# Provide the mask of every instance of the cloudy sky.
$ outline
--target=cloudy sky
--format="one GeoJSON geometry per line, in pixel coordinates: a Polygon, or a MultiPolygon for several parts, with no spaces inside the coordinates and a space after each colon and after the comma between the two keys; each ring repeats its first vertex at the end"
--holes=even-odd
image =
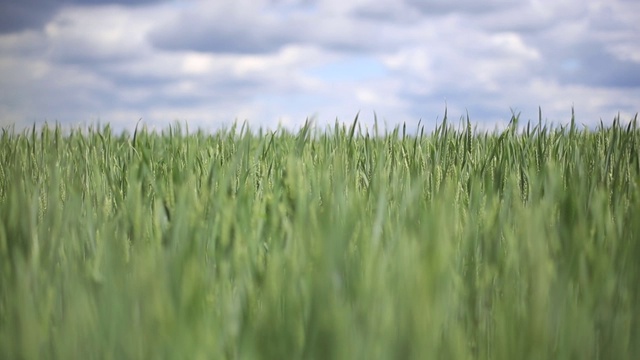
{"type": "Polygon", "coordinates": [[[415,125],[420,120],[429,128],[442,119],[445,107],[454,122],[467,113],[478,128],[490,130],[507,122],[512,110],[521,113],[521,119],[537,121],[539,105],[549,123],[568,123],[573,106],[579,123],[592,125],[602,120],[609,124],[618,112],[627,121],[640,110],[640,0],[297,0],[132,0],[0,0],[0,127],[15,125],[16,129],[46,122],[75,126],[111,123],[114,129],[132,129],[140,117],[149,128],[163,128],[178,121],[192,128],[217,129],[245,119],[254,128],[298,127],[310,116],[320,128],[338,121],[350,123],[357,112],[365,125],[371,125],[376,112],[380,126],[415,125]]]}

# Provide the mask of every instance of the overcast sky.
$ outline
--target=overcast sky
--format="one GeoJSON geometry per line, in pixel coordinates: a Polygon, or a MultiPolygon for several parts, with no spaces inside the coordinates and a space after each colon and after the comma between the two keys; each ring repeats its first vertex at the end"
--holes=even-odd
{"type": "Polygon", "coordinates": [[[429,128],[442,119],[445,107],[454,123],[467,112],[478,128],[491,130],[507,122],[513,110],[522,114],[520,119],[537,121],[539,105],[549,123],[568,123],[573,105],[579,124],[610,123],[618,111],[626,122],[640,110],[640,0],[623,0],[215,0],[115,1],[101,0],[0,0],[0,127],[15,124],[16,129],[48,122],[74,126],[110,122],[115,129],[132,129],[140,117],[149,128],[163,128],[176,121],[211,130],[246,120],[254,128],[298,127],[310,116],[320,128],[337,120],[350,123],[358,111],[363,124],[370,125],[376,111],[380,125],[388,128],[404,123],[412,127],[420,120],[429,128]]]}

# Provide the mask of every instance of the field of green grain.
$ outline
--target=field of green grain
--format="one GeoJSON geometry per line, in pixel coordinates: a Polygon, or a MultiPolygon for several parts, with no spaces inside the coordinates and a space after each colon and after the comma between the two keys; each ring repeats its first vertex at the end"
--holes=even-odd
{"type": "Polygon", "coordinates": [[[451,126],[444,120],[433,133],[399,127],[385,132],[362,127],[356,122],[318,130],[308,123],[298,131],[257,131],[241,126],[213,133],[191,132],[177,125],[157,134],[140,127],[132,134],[114,134],[108,126],[67,132],[56,126],[17,132],[5,128],[0,136],[0,355],[7,359],[640,359],[640,132],[635,119],[587,130],[575,123],[553,127],[540,122],[522,126],[515,117],[507,129],[490,133],[474,131],[467,119],[451,126]]]}

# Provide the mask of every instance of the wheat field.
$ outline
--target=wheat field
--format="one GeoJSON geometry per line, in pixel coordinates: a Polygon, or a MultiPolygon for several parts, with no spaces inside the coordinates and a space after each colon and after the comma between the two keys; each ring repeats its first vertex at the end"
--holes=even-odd
{"type": "Polygon", "coordinates": [[[433,132],[397,127],[388,131],[365,129],[357,122],[317,130],[309,121],[297,131],[255,131],[246,126],[235,126],[215,133],[191,132],[177,124],[159,133],[139,127],[134,133],[116,134],[107,126],[65,131],[58,125],[24,131],[2,130],[0,145],[0,354],[7,359],[585,359],[640,359],[640,176],[640,130],[635,119],[623,124],[620,119],[593,129],[580,127],[573,118],[569,125],[521,124],[516,115],[504,131],[482,132],[474,130],[468,118],[452,125],[445,118],[433,132]]]}

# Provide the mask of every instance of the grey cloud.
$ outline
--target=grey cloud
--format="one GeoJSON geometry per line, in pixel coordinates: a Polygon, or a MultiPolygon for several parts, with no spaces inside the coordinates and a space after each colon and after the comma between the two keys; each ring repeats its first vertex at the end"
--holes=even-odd
{"type": "Polygon", "coordinates": [[[167,24],[161,24],[152,31],[149,38],[153,46],[160,49],[173,51],[188,50],[228,54],[261,54],[275,52],[287,45],[294,44],[302,45],[307,44],[319,45],[327,50],[342,52],[365,52],[386,50],[404,45],[409,39],[398,38],[397,25],[392,24],[385,26],[372,21],[343,16],[323,16],[316,13],[295,14],[276,18],[261,14],[223,14],[216,12],[207,16],[184,14],[167,24]]]}
{"type": "Polygon", "coordinates": [[[17,32],[29,29],[39,29],[59,11],[63,6],[82,5],[100,5],[115,4],[129,6],[150,4],[162,2],[166,0],[8,0],[0,2],[0,33],[6,33],[17,32]]]}
{"type": "Polygon", "coordinates": [[[350,15],[354,16],[358,18],[369,19],[374,21],[395,23],[398,24],[412,24],[418,21],[422,18],[422,14],[417,10],[412,7],[408,6],[404,3],[399,3],[391,1],[381,2],[375,2],[362,4],[354,8],[350,11],[350,15]]]}
{"type": "Polygon", "coordinates": [[[316,44],[328,50],[351,53],[364,53],[371,54],[392,51],[405,46],[415,46],[416,38],[422,35],[417,36],[411,29],[411,25],[393,22],[381,22],[375,18],[357,17],[350,14],[342,16],[323,16],[317,15],[296,19],[293,23],[295,27],[301,30],[296,40],[301,43],[316,44]]]}
{"type": "Polygon", "coordinates": [[[147,76],[139,76],[131,74],[126,74],[107,72],[102,72],[117,88],[126,89],[146,89],[155,94],[158,89],[165,89],[178,88],[181,81],[189,81],[197,85],[201,91],[194,91],[187,96],[198,99],[214,89],[224,89],[223,93],[236,97],[241,97],[268,87],[268,82],[264,80],[252,78],[240,78],[230,75],[222,75],[203,78],[191,79],[187,77],[166,77],[146,75],[147,76]]]}
{"type": "Polygon", "coordinates": [[[185,19],[183,23],[156,30],[150,34],[150,41],[156,48],[167,50],[190,50],[208,52],[245,54],[270,52],[275,51],[292,40],[285,35],[266,29],[257,29],[253,30],[249,24],[235,23],[222,23],[218,22],[194,24],[185,19]],[[190,26],[182,26],[190,23],[190,26]]]}
{"type": "Polygon", "coordinates": [[[604,45],[596,42],[582,42],[566,48],[541,46],[540,48],[546,59],[544,72],[548,76],[556,77],[562,83],[609,87],[640,87],[640,63],[622,60],[607,51],[604,45]]]}
{"type": "Polygon", "coordinates": [[[149,4],[166,2],[168,0],[68,0],[64,1],[66,4],[89,5],[104,5],[113,4],[130,6],[145,5],[149,4]]]}
{"type": "Polygon", "coordinates": [[[123,51],[107,51],[79,41],[60,44],[48,52],[47,57],[57,64],[77,65],[83,67],[95,67],[102,64],[117,63],[125,63],[134,60],[140,56],[134,52],[122,50],[123,51]]]}
{"type": "Polygon", "coordinates": [[[192,7],[188,8],[167,21],[156,26],[149,35],[149,39],[152,45],[160,49],[173,51],[182,50],[192,50],[206,52],[244,54],[273,52],[289,42],[294,41],[300,32],[287,18],[283,19],[272,14],[266,14],[259,9],[250,7],[245,4],[229,2],[219,3],[194,3],[192,7]]]}
{"type": "Polygon", "coordinates": [[[495,11],[495,10],[518,5],[520,2],[516,0],[492,0],[488,1],[466,0],[404,0],[407,4],[412,6],[426,15],[438,15],[446,13],[452,13],[456,12],[465,13],[481,13],[495,11]]]}
{"type": "Polygon", "coordinates": [[[0,33],[16,32],[32,28],[40,28],[56,11],[60,5],[60,2],[54,1],[27,0],[21,1],[3,1],[0,5],[0,33]]]}

